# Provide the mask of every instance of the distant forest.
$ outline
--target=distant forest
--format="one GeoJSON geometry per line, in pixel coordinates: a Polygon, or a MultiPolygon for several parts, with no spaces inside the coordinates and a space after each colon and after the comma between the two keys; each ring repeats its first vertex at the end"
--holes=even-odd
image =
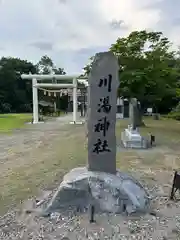
{"type": "MultiPolygon", "coordinates": [[[[40,60],[36,65],[26,60],[22,60],[18,58],[14,58],[10,57],[8,58],[2,57],[0,60],[0,113],[19,113],[32,112],[32,81],[28,80],[21,80],[21,74],[30,74],[28,73],[37,74],[48,74],[53,72],[55,74],[62,74],[62,75],[66,74],[63,68],[56,68],[52,60],[47,56],[43,56],[40,60]]],[[[43,91],[39,91],[39,100],[44,99],[44,95],[43,91]]],[[[55,100],[50,96],[49,96],[49,101],[55,100]]],[[[63,109],[63,103],[62,106],[63,109]]]]}
{"type": "MultiPolygon", "coordinates": [[[[163,34],[162,32],[148,32],[144,30],[142,31],[133,31],[128,35],[130,36],[118,38],[115,43],[112,44],[109,50],[113,52],[117,57],[119,65],[119,81],[118,96],[130,99],[136,97],[141,104],[141,109],[142,111],[148,107],[153,107],[155,112],[164,113],[170,112],[178,105],[180,98],[180,49],[174,50],[171,48],[172,44],[163,34]]],[[[42,74],[48,74],[50,73],[66,75],[64,68],[57,68],[53,62],[52,59],[45,55],[40,60],[36,65],[28,61],[10,57],[8,58],[2,57],[0,60],[0,113],[17,112],[32,112],[32,85],[31,81],[21,80],[21,74],[23,73],[27,74],[31,73],[42,74]]],[[[47,100],[50,102],[58,101],[57,108],[64,110],[67,106],[67,98],[66,100],[62,97],[48,96],[50,97],[44,96],[43,91],[39,91],[39,100],[47,100]]],[[[87,77],[91,69],[94,55],[90,59],[90,63],[83,68],[85,74],[87,77]]],[[[178,109],[178,118],[180,118],[180,112],[178,109]]]]}

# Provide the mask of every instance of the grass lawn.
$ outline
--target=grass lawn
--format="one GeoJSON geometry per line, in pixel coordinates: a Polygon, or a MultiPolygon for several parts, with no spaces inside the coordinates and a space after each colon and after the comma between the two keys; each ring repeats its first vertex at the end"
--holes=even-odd
{"type": "MultiPolygon", "coordinates": [[[[145,118],[146,127],[139,128],[142,135],[147,136],[148,133],[155,135],[156,141],[156,145],[152,149],[142,150],[138,150],[130,149],[123,151],[117,151],[117,168],[130,173],[145,184],[149,186],[150,188],[158,185],[162,187],[166,185],[166,194],[169,195],[171,189],[174,170],[178,170],[180,167],[180,122],[173,120],[168,119],[154,120],[151,118],[145,118]]],[[[117,123],[117,139],[121,138],[119,137],[123,127],[127,126],[127,122],[123,120],[117,123]]]]}
{"type": "MultiPolygon", "coordinates": [[[[87,162],[87,153],[85,132],[85,127],[81,125],[77,126],[72,125],[68,125],[55,130],[52,136],[46,132],[48,140],[43,142],[43,144],[38,148],[34,146],[32,149],[23,156],[19,153],[0,165],[0,192],[1,196],[0,201],[0,213],[5,212],[12,203],[16,204],[21,200],[23,200],[38,193],[39,188],[45,188],[48,186],[54,186],[60,183],[63,175],[72,168],[85,165],[87,162]]],[[[156,182],[168,181],[174,169],[180,168],[180,158],[179,160],[180,150],[179,146],[180,142],[180,122],[172,120],[153,120],[150,118],[145,118],[146,127],[140,128],[140,130],[144,136],[149,132],[153,133],[156,137],[156,142],[157,146],[152,149],[144,150],[117,150],[117,167],[122,170],[130,172],[135,175],[140,179],[144,181],[149,181],[152,185],[156,182]]],[[[117,127],[116,131],[117,135],[117,143],[120,142],[120,135],[122,130],[127,126],[128,122],[125,120],[119,120],[117,123],[117,127]]],[[[23,121],[28,118],[23,117],[23,121]]]]}
{"type": "Polygon", "coordinates": [[[26,122],[30,122],[32,118],[32,114],[0,114],[0,132],[9,132],[13,130],[14,129],[20,128],[23,127],[26,122]]]}

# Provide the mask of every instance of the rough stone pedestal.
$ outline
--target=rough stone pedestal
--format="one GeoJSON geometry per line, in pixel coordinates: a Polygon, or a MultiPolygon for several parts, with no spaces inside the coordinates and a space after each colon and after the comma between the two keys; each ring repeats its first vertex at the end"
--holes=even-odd
{"type": "Polygon", "coordinates": [[[148,143],[146,139],[142,137],[137,129],[135,130],[133,130],[131,126],[128,126],[128,128],[124,130],[121,134],[121,140],[124,146],[124,147],[128,148],[132,148],[145,149],[148,147],[148,143]]]}
{"type": "Polygon", "coordinates": [[[50,214],[59,210],[65,210],[73,207],[77,208],[86,209],[93,204],[96,212],[102,212],[119,213],[126,212],[129,214],[134,212],[147,211],[149,206],[149,198],[148,194],[141,184],[136,180],[132,177],[122,172],[118,171],[114,174],[111,174],[103,172],[98,172],[90,171],[85,167],[73,169],[65,175],[63,180],[55,194],[47,207],[44,211],[44,216],[50,214]]]}

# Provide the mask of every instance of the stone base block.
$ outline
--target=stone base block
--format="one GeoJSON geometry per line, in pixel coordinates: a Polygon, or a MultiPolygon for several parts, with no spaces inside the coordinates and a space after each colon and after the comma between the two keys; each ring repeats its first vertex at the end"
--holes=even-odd
{"type": "Polygon", "coordinates": [[[150,198],[148,193],[138,181],[131,176],[118,170],[117,170],[116,174],[110,174],[102,172],[94,172],[90,171],[85,167],[73,169],[65,175],[63,180],[58,189],[50,201],[46,208],[42,213],[43,216],[46,216],[54,212],[61,210],[69,209],[69,207],[85,208],[87,209],[92,203],[95,207],[96,212],[102,212],[119,213],[126,212],[129,214],[135,212],[146,212],[149,208],[150,198]]]}
{"type": "Polygon", "coordinates": [[[121,140],[124,146],[124,147],[129,148],[146,149],[148,148],[148,141],[144,138],[137,132],[131,133],[128,129],[124,129],[126,130],[121,133],[121,140]]]}
{"type": "Polygon", "coordinates": [[[78,121],[74,122],[76,121],[71,121],[70,124],[72,124],[81,125],[85,123],[82,121],[78,121]]]}

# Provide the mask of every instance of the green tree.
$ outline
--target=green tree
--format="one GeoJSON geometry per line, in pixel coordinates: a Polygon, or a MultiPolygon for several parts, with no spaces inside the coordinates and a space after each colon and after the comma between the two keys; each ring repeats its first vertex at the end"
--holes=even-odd
{"type": "Polygon", "coordinates": [[[53,66],[54,65],[52,59],[50,58],[46,55],[44,56],[42,56],[40,60],[37,64],[37,70],[39,74],[50,74],[52,72],[53,66]]]}
{"type": "MultiPolygon", "coordinates": [[[[131,33],[125,38],[118,38],[116,42],[110,46],[110,50],[117,56],[119,64],[119,69],[120,83],[118,91],[118,95],[125,97],[129,99],[136,98],[140,101],[142,108],[146,107],[150,105],[154,107],[158,112],[158,107],[165,97],[171,97],[176,95],[177,79],[179,74],[178,71],[179,67],[177,65],[176,52],[170,50],[171,48],[171,44],[167,38],[163,36],[162,32],[148,32],[146,30],[142,31],[135,31],[131,33]]],[[[91,61],[84,69],[86,74],[88,74],[91,68],[91,61]]],[[[139,125],[142,123],[141,118],[142,114],[139,114],[139,125]]],[[[91,59],[93,60],[93,56],[91,59]]]]}
{"type": "MultiPolygon", "coordinates": [[[[51,58],[46,55],[44,56],[42,56],[40,60],[36,65],[38,73],[41,74],[46,74],[65,75],[66,73],[64,69],[65,68],[56,67],[51,58]]],[[[62,97],[60,99],[59,93],[55,98],[53,94],[50,96],[44,96],[43,92],[41,90],[39,93],[39,99],[48,101],[53,102],[54,106],[58,106],[62,105],[63,100],[64,101],[62,97]]],[[[62,81],[57,80],[55,78],[50,80],[51,82],[64,82],[62,81]]],[[[48,89],[51,90],[53,89],[48,89]]],[[[56,110],[56,107],[55,108],[56,110]]]]}
{"type": "Polygon", "coordinates": [[[175,94],[175,88],[176,88],[178,72],[176,66],[172,67],[172,64],[175,60],[175,52],[170,50],[171,44],[167,38],[160,32],[135,31],[130,34],[127,38],[121,38],[117,39],[116,43],[111,46],[110,50],[114,52],[117,57],[120,64],[120,81],[119,94],[129,98],[136,97],[140,101],[142,105],[147,105],[151,104],[156,108],[158,107],[158,103],[162,101],[167,95],[171,96],[175,94]]]}
{"type": "Polygon", "coordinates": [[[22,111],[29,111],[31,110],[32,98],[32,87],[30,82],[21,79],[21,74],[23,73],[28,74],[30,71],[33,75],[33,73],[36,73],[36,67],[30,62],[16,58],[9,57],[9,58],[2,57],[0,60],[0,110],[1,112],[8,111],[13,111],[17,112],[22,111]]]}
{"type": "Polygon", "coordinates": [[[42,56],[39,62],[38,62],[36,66],[37,68],[38,73],[41,74],[52,74],[50,73],[54,74],[65,75],[66,73],[63,68],[57,68],[53,62],[51,58],[46,55],[44,56],[42,56]]]}

